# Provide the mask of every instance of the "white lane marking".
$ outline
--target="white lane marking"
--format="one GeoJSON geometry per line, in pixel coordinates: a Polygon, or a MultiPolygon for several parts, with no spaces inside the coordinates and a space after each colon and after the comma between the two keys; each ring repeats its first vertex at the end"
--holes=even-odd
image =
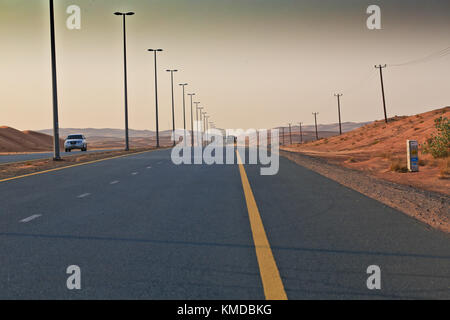
{"type": "Polygon", "coordinates": [[[79,195],[78,198],[84,198],[91,195],[91,193],[86,193],[79,195]]]}
{"type": "Polygon", "coordinates": [[[110,182],[111,185],[117,184],[120,182],[117,180],[110,182]]]}
{"type": "Polygon", "coordinates": [[[153,167],[149,166],[148,165],[147,169],[151,169],[153,167]]]}
{"type": "Polygon", "coordinates": [[[137,175],[139,173],[137,172],[133,172],[132,175],[137,175]]]}
{"type": "Polygon", "coordinates": [[[43,215],[33,215],[31,216],[26,218],[20,221],[22,223],[26,223],[38,218],[42,216],[43,215]]]}

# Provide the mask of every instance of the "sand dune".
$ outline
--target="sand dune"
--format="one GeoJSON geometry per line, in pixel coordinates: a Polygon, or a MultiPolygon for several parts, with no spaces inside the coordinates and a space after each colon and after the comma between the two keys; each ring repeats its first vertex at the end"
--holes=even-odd
{"type": "Polygon", "coordinates": [[[399,167],[406,168],[406,139],[417,140],[421,146],[431,135],[436,133],[433,121],[441,116],[450,118],[450,106],[417,115],[390,118],[388,125],[383,121],[377,121],[339,136],[339,135],[301,145],[295,144],[284,147],[285,150],[294,151],[327,158],[348,167],[368,172],[373,175],[396,182],[416,186],[443,193],[449,194],[450,186],[448,175],[449,158],[443,159],[434,159],[429,155],[419,154],[421,167],[419,173],[401,173],[394,170],[399,167]]]}
{"type": "MultiPolygon", "coordinates": [[[[32,131],[28,130],[22,131],[6,126],[0,126],[0,153],[27,152],[32,152],[53,151],[53,136],[40,132],[32,131]]],[[[124,147],[124,137],[106,136],[89,136],[87,137],[89,148],[92,149],[107,149],[120,148],[124,147]]],[[[150,147],[156,145],[155,137],[147,136],[149,137],[130,137],[130,146],[133,148],[150,147]]],[[[172,144],[169,136],[166,132],[162,132],[160,138],[160,146],[169,146],[172,144]]],[[[66,135],[60,132],[61,150],[65,147],[63,145],[66,135]]],[[[80,130],[75,132],[84,132],[80,130]]]]}
{"type": "MultiPolygon", "coordinates": [[[[0,152],[27,152],[48,151],[53,149],[53,137],[48,135],[32,131],[20,131],[16,129],[10,127],[4,126],[0,126],[0,152]]],[[[61,145],[63,148],[63,142],[61,139],[61,145]]]]}

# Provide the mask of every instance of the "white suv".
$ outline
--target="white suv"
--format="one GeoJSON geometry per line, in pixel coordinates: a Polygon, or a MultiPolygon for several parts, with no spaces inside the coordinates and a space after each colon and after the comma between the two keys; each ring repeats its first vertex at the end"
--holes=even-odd
{"type": "Polygon", "coordinates": [[[87,151],[87,142],[85,136],[81,134],[74,134],[68,136],[64,143],[65,151],[66,152],[71,152],[72,149],[79,149],[82,151],[87,151]]]}

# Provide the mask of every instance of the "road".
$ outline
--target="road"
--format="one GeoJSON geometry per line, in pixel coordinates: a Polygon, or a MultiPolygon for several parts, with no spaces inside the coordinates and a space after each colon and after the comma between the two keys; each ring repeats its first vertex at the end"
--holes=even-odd
{"type": "Polygon", "coordinates": [[[170,160],[170,150],[161,150],[123,157],[0,183],[1,204],[0,215],[0,299],[251,299],[282,298],[283,294],[289,299],[410,299],[423,298],[450,299],[450,238],[447,234],[431,229],[401,213],[281,157],[279,174],[272,176],[261,176],[257,165],[187,165],[175,166],[170,160]],[[68,290],[66,268],[75,264],[81,268],[81,290],[68,290]],[[366,283],[369,275],[365,272],[371,264],[381,268],[381,290],[368,290],[366,283]]]}
{"type": "MultiPolygon", "coordinates": [[[[53,152],[41,152],[37,153],[20,153],[14,154],[0,155],[0,165],[3,164],[33,160],[52,158],[53,156],[53,152]]],[[[81,154],[81,151],[73,151],[71,152],[61,152],[61,157],[73,156],[74,155],[81,154]]],[[[111,151],[117,150],[119,149],[111,149],[105,150],[90,150],[82,153],[91,153],[111,151]]]]}

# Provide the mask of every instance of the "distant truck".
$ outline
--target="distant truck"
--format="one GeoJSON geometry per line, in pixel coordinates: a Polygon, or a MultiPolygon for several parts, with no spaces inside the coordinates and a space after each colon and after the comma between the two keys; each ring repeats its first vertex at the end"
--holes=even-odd
{"type": "Polygon", "coordinates": [[[80,134],[72,134],[67,137],[64,143],[65,152],[70,152],[74,149],[79,149],[83,152],[87,151],[88,144],[87,146],[87,141],[84,135],[80,134]]]}

